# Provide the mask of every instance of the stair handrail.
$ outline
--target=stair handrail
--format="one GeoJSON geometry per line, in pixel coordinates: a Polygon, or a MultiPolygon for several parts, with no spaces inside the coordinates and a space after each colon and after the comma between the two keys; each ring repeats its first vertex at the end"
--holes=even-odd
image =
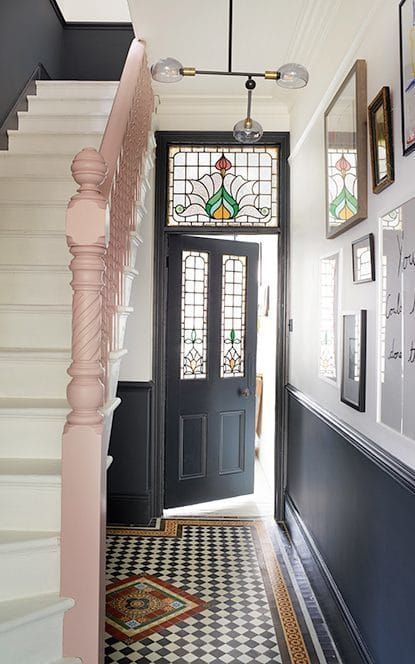
{"type": "Polygon", "coordinates": [[[72,361],[68,370],[71,380],[66,391],[71,410],[67,417],[63,436],[62,465],[61,595],[75,599],[75,606],[64,618],[64,656],[81,658],[84,664],[103,663],[105,517],[106,465],[111,416],[104,417],[104,406],[114,401],[117,381],[117,370],[113,371],[114,357],[122,348],[123,320],[129,301],[128,275],[135,273],[132,263],[131,239],[137,232],[137,211],[143,204],[146,169],[150,168],[147,156],[154,102],[144,43],[134,39],[131,45],[99,150],[86,147],[76,155],[71,166],[72,174],[79,188],[68,204],[66,230],[68,246],[73,257],[71,262],[73,298],[72,303],[72,361]]]}

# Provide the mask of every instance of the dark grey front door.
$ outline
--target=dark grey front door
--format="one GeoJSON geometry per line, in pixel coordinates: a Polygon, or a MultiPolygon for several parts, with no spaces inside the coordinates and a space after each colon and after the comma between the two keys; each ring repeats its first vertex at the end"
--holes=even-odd
{"type": "Polygon", "coordinates": [[[252,493],[254,481],[255,394],[258,244],[181,236],[169,236],[167,324],[166,480],[166,507],[181,506],[252,493]]]}

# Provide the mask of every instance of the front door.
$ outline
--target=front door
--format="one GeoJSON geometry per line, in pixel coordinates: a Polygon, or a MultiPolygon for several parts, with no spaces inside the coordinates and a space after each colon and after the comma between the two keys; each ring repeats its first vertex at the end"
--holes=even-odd
{"type": "Polygon", "coordinates": [[[252,493],[254,484],[255,413],[255,390],[258,244],[190,237],[182,235],[169,237],[168,273],[167,334],[166,471],[166,496],[165,507],[176,507],[252,493]]]}

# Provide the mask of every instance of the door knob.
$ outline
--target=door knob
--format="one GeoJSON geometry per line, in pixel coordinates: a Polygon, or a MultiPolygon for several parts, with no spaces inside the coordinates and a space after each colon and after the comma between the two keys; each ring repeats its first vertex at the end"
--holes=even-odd
{"type": "Polygon", "coordinates": [[[245,397],[245,398],[250,396],[250,391],[248,387],[244,388],[241,388],[239,391],[240,396],[245,397]]]}

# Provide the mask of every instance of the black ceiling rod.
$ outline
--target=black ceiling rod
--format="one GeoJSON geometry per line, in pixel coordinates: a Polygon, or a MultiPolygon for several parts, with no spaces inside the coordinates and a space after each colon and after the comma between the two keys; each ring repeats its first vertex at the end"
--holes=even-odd
{"type": "Polygon", "coordinates": [[[229,0],[229,23],[228,46],[228,72],[231,73],[232,71],[232,48],[233,26],[233,0],[229,0]]]}

